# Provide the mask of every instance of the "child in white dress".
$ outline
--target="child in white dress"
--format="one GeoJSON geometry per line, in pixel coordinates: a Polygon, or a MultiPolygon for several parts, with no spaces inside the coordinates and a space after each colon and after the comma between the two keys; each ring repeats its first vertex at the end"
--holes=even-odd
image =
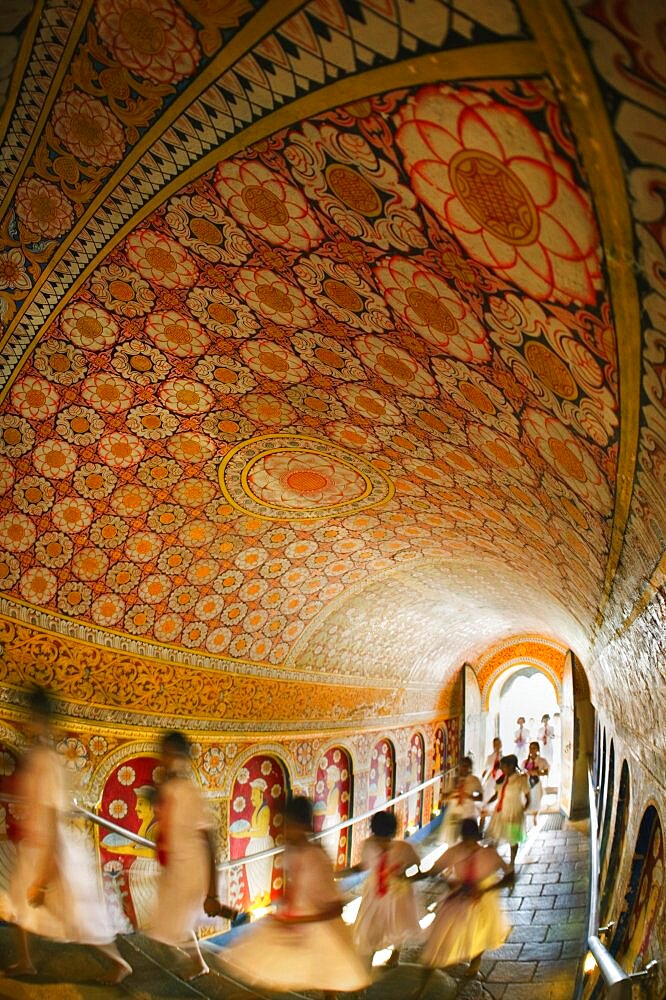
{"type": "Polygon", "coordinates": [[[478,973],[483,952],[500,947],[507,938],[509,931],[500,906],[497,892],[492,890],[499,884],[496,877],[498,870],[510,875],[511,868],[492,847],[480,847],[478,824],[473,819],[465,819],[462,825],[462,841],[446,851],[425,875],[429,876],[447,871],[454,887],[440,902],[420,958],[425,967],[422,993],[433,970],[469,961],[468,978],[475,977],[478,973]]]}
{"type": "Polygon", "coordinates": [[[228,972],[251,985],[277,992],[323,990],[326,996],[358,990],[370,985],[370,975],[354,948],[350,931],[341,919],[342,900],[334,881],[331,863],[323,847],[310,839],[313,832],[313,806],[309,799],[297,795],[289,801],[285,810],[285,829],[286,849],[284,854],[285,894],[275,914],[263,918],[242,932],[226,951],[222,961],[228,972]]]}
{"type": "Polygon", "coordinates": [[[62,760],[52,747],[51,702],[44,690],[36,689],[29,697],[31,716],[29,727],[33,742],[19,769],[17,793],[21,800],[21,833],[15,856],[15,866],[8,890],[8,914],[3,914],[15,927],[18,962],[4,971],[11,976],[35,975],[27,935],[31,933],[59,941],[91,945],[113,963],[113,972],[103,981],[118,983],[132,972],[131,966],[122,958],[114,942],[114,935],[97,883],[88,881],[89,865],[77,834],[68,829],[67,816],[70,806],[66,777],[62,760]]]}
{"type": "Polygon", "coordinates": [[[363,843],[361,862],[352,870],[365,870],[369,873],[363,887],[362,900],[353,929],[354,941],[360,953],[370,963],[375,952],[391,946],[393,953],[386,965],[390,967],[398,964],[401,945],[420,935],[419,911],[413,885],[403,876],[406,870],[419,864],[419,857],[410,843],[395,839],[397,824],[395,815],[389,812],[378,812],[371,819],[372,836],[363,843]]]}
{"type": "Polygon", "coordinates": [[[478,820],[483,796],[483,789],[479,778],[472,773],[473,763],[471,757],[466,756],[461,760],[458,777],[453,786],[445,796],[446,808],[445,816],[438,835],[438,842],[450,845],[459,841],[462,821],[467,818],[478,820]]]}
{"type": "Polygon", "coordinates": [[[191,779],[190,745],[186,737],[178,732],[169,732],[162,740],[162,758],[167,777],[159,790],[157,812],[159,818],[158,855],[161,864],[154,915],[146,932],[152,938],[185,952],[191,960],[192,968],[190,979],[208,973],[209,969],[201,954],[195,934],[195,925],[205,919],[203,915],[233,917],[237,912],[221,904],[218,898],[212,821],[202,795],[191,779]]]}
{"type": "Polygon", "coordinates": [[[499,844],[506,843],[510,845],[511,868],[513,869],[519,844],[526,840],[524,817],[529,795],[529,783],[526,775],[518,771],[518,763],[515,755],[511,754],[502,758],[501,765],[504,779],[499,784],[495,800],[495,807],[487,831],[487,838],[499,844]]]}
{"type": "Polygon", "coordinates": [[[547,776],[549,771],[548,761],[539,754],[540,746],[539,741],[531,741],[529,748],[529,754],[523,764],[523,769],[528,778],[529,786],[529,796],[526,815],[533,815],[533,825],[536,826],[543,794],[543,786],[541,778],[547,776]]]}

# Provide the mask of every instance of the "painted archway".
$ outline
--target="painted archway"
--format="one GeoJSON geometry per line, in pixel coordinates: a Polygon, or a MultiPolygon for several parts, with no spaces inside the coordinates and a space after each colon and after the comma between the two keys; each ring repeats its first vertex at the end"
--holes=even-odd
{"type": "Polygon", "coordinates": [[[607,923],[609,908],[619,869],[620,858],[625,841],[628,824],[630,797],[630,777],[628,764],[626,760],[622,763],[619,786],[614,829],[609,856],[607,862],[605,879],[600,908],[602,923],[607,923]]]}
{"type": "Polygon", "coordinates": [[[395,785],[395,752],[393,744],[388,738],[381,738],[375,745],[372,751],[369,781],[368,810],[380,809],[386,801],[393,797],[395,785]]]}
{"type": "MultiPolygon", "coordinates": [[[[341,746],[333,746],[321,755],[317,771],[314,800],[314,824],[315,832],[321,832],[338,823],[349,818],[352,787],[352,763],[350,753],[341,746]]],[[[322,844],[331,858],[335,867],[344,867],[347,862],[351,838],[351,828],[335,831],[322,839],[322,844]]]]}
{"type": "MultiPolygon", "coordinates": [[[[408,752],[409,776],[409,788],[421,783],[424,779],[425,755],[425,748],[423,736],[418,732],[414,732],[411,737],[408,752]]],[[[419,792],[407,799],[407,829],[412,832],[419,828],[422,822],[423,793],[419,792]]]]}
{"type": "Polygon", "coordinates": [[[600,850],[600,862],[603,866],[606,856],[606,852],[610,830],[610,824],[614,801],[615,773],[615,751],[613,738],[610,743],[608,763],[607,784],[606,800],[601,829],[600,850]]]}
{"type": "MultiPolygon", "coordinates": [[[[229,804],[229,848],[231,860],[244,858],[279,845],[283,840],[283,821],[288,785],[286,766],[275,754],[257,753],[251,756],[235,773],[229,804]]],[[[230,905],[243,910],[263,908],[282,894],[283,884],[281,859],[277,856],[253,862],[230,869],[228,891],[230,905]]]]}
{"type": "Polygon", "coordinates": [[[662,824],[655,806],[651,804],[646,809],[641,822],[636,842],[624,907],[619,919],[612,945],[612,949],[618,962],[629,972],[639,970],[651,957],[651,947],[653,934],[664,906],[664,849],[662,824]]]}

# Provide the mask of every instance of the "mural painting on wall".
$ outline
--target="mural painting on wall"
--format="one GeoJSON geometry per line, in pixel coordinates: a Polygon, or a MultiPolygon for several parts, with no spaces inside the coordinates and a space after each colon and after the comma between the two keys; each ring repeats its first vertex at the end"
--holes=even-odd
{"type": "MultiPolygon", "coordinates": [[[[236,773],[229,805],[229,850],[231,859],[244,858],[279,845],[283,842],[283,817],[288,785],[285,767],[275,756],[258,754],[249,759],[236,773]]],[[[279,856],[263,859],[231,869],[229,877],[229,904],[244,911],[266,906],[281,895],[283,886],[281,860],[279,856]]]]}
{"type": "MultiPolygon", "coordinates": [[[[447,768],[447,748],[445,731],[442,726],[436,728],[433,739],[433,765],[432,770],[433,776],[439,773],[445,772],[447,768]]],[[[440,810],[442,807],[442,799],[444,788],[444,783],[441,779],[433,785],[432,801],[433,805],[433,810],[440,810]]]]}
{"type": "MultiPolygon", "coordinates": [[[[409,778],[408,788],[411,788],[421,783],[424,779],[424,744],[423,737],[418,733],[414,733],[411,738],[408,752],[409,778]]],[[[420,827],[422,815],[423,792],[419,792],[408,799],[407,818],[407,825],[410,830],[420,827]]]]}
{"type": "Polygon", "coordinates": [[[664,879],[664,850],[662,826],[655,808],[651,805],[646,811],[639,830],[624,911],[618,920],[616,957],[619,963],[629,972],[637,971],[653,957],[651,953],[651,941],[663,901],[664,879]]]}
{"type": "MultiPolygon", "coordinates": [[[[349,754],[342,747],[333,747],[320,757],[315,788],[314,824],[316,832],[324,831],[349,817],[351,795],[352,769],[349,754]]],[[[336,868],[346,866],[349,851],[350,831],[345,829],[338,832],[332,832],[322,839],[322,844],[333,861],[336,868]]]]}
{"type": "Polygon", "coordinates": [[[7,802],[2,799],[3,794],[10,795],[15,794],[15,790],[18,767],[18,756],[15,750],[0,742],[0,894],[7,891],[11,874],[14,864],[15,849],[14,844],[18,836],[18,824],[20,816],[17,804],[7,802]]]}
{"type": "MultiPolygon", "coordinates": [[[[157,850],[140,846],[119,834],[111,832],[105,833],[100,827],[98,835],[105,896],[113,916],[118,918],[121,926],[129,924],[138,929],[146,927],[154,904],[159,866],[157,850]]],[[[142,755],[125,760],[112,771],[105,784],[98,815],[157,844],[158,836],[158,824],[156,812],[157,787],[163,776],[163,769],[156,755],[142,755]]]]}
{"type": "Polygon", "coordinates": [[[395,753],[392,743],[387,739],[383,738],[378,741],[372,751],[371,764],[369,779],[368,810],[380,809],[386,801],[392,798],[394,790],[395,760],[395,753]]]}

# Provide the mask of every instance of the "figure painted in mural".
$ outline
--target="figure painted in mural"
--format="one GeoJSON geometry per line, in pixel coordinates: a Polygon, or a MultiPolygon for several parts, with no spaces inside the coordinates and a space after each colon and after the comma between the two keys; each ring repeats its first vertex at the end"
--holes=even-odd
{"type": "Polygon", "coordinates": [[[454,886],[439,904],[421,956],[424,967],[422,994],[434,969],[442,969],[469,961],[466,977],[471,978],[478,976],[483,951],[500,947],[507,938],[509,931],[495,890],[498,885],[497,875],[500,871],[509,876],[513,868],[503,860],[493,847],[480,847],[478,824],[472,819],[464,819],[462,826],[462,841],[446,851],[422,877],[445,873],[454,886]]]}
{"type": "Polygon", "coordinates": [[[209,972],[198,945],[194,928],[204,915],[234,918],[236,912],[221,904],[218,897],[214,839],[211,817],[201,793],[192,780],[190,746],[186,737],[181,732],[169,732],[163,737],[161,748],[166,777],[159,790],[157,806],[160,824],[158,845],[160,872],[155,912],[147,933],[156,940],[186,952],[191,963],[190,980],[209,972]]]}
{"type": "Polygon", "coordinates": [[[502,740],[498,737],[493,738],[492,750],[486,758],[482,772],[481,777],[483,789],[483,804],[481,812],[481,830],[488,814],[488,810],[487,806],[491,798],[495,795],[496,789],[496,784],[502,773],[500,762],[502,755],[502,740]]]}
{"type": "MultiPolygon", "coordinates": [[[[413,744],[410,748],[410,770],[409,787],[411,788],[421,783],[421,757],[419,753],[419,748],[413,744]]],[[[419,826],[419,816],[420,792],[409,797],[408,801],[407,818],[407,824],[411,831],[415,829],[419,826]]]]}
{"type": "MultiPolygon", "coordinates": [[[[323,820],[321,830],[325,831],[336,825],[340,820],[339,812],[341,771],[337,765],[333,764],[326,768],[326,785],[327,795],[325,803],[318,803],[315,807],[316,811],[318,806],[324,808],[323,820]]],[[[321,838],[321,842],[334,864],[337,860],[339,837],[339,830],[321,838]]]]}
{"type": "Polygon", "coordinates": [[[549,763],[540,753],[540,742],[532,741],[529,746],[529,754],[523,764],[523,769],[527,775],[530,788],[526,815],[533,816],[533,825],[536,826],[543,795],[543,784],[541,780],[549,774],[549,763]]]}
{"type": "MultiPolygon", "coordinates": [[[[128,877],[129,890],[136,919],[137,930],[144,930],[149,924],[154,910],[159,872],[159,864],[156,849],[136,844],[128,840],[121,842],[114,834],[105,836],[102,842],[105,849],[112,853],[135,857],[129,870],[128,877]]],[[[142,785],[134,788],[136,815],[140,822],[138,835],[156,843],[159,837],[159,826],[155,811],[157,792],[153,785],[142,785]]]]}
{"type": "Polygon", "coordinates": [[[518,762],[515,754],[503,756],[501,761],[502,775],[494,801],[494,808],[487,831],[487,838],[499,844],[508,843],[510,847],[511,868],[514,869],[518,846],[526,839],[524,818],[529,796],[529,784],[527,775],[518,770],[518,762]]]}
{"type": "Polygon", "coordinates": [[[405,871],[420,864],[419,856],[409,842],[395,839],[398,823],[394,813],[383,811],[375,814],[371,820],[372,835],[363,843],[360,863],[348,871],[368,871],[368,876],[363,885],[362,899],[353,930],[354,941],[360,953],[370,965],[375,952],[389,947],[393,950],[387,966],[398,965],[401,945],[420,936],[419,911],[413,885],[405,879],[405,871]]]}
{"type": "Polygon", "coordinates": [[[285,892],[275,914],[265,917],[241,933],[226,951],[223,961],[231,974],[253,985],[280,992],[292,990],[322,990],[327,998],[338,992],[349,992],[365,988],[370,984],[370,974],[354,949],[351,933],[341,919],[342,899],[335,884],[331,863],[322,847],[310,839],[313,832],[313,804],[308,798],[298,796],[289,800],[285,812],[285,835],[286,847],[284,856],[285,892]]]}
{"type": "Polygon", "coordinates": [[[546,759],[549,765],[552,765],[553,759],[553,747],[555,736],[555,729],[550,723],[550,715],[544,714],[537,732],[536,737],[539,743],[541,756],[546,759]]]}
{"type": "MultiPolygon", "coordinates": [[[[249,830],[239,830],[232,835],[240,839],[248,839],[245,857],[273,848],[275,842],[269,831],[271,818],[270,808],[266,801],[267,783],[263,778],[256,778],[250,783],[253,812],[249,830]]],[[[251,908],[263,907],[270,904],[273,868],[273,858],[269,857],[244,865],[251,908]]]]}
{"type": "Polygon", "coordinates": [[[441,827],[438,839],[440,843],[450,845],[458,842],[460,838],[462,821],[467,818],[478,820],[483,794],[482,784],[478,777],[472,773],[472,758],[468,756],[462,759],[459,769],[458,777],[453,785],[445,795],[446,810],[444,820],[441,827]]]}
{"type": "Polygon", "coordinates": [[[515,753],[518,760],[523,760],[527,753],[530,739],[530,732],[526,725],[525,717],[521,716],[517,720],[517,728],[514,735],[515,753]]]}
{"type": "Polygon", "coordinates": [[[31,746],[20,766],[17,793],[23,804],[15,867],[8,892],[11,922],[15,925],[18,961],[5,972],[9,975],[32,975],[36,971],[32,962],[28,937],[30,933],[57,940],[92,945],[112,963],[112,970],[105,981],[118,983],[133,971],[118,951],[97,882],[86,877],[89,873],[85,858],[81,856],[76,839],[69,834],[66,817],[71,805],[63,763],[53,747],[52,708],[48,695],[41,689],[36,689],[29,695],[31,746]]]}

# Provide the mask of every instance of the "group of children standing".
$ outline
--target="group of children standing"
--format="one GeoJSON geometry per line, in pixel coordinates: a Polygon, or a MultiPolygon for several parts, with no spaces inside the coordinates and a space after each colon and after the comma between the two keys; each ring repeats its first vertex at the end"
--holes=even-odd
{"type": "MultiPolygon", "coordinates": [[[[313,805],[307,797],[292,797],[285,810],[284,895],[274,913],[240,931],[221,956],[228,973],[252,985],[278,991],[319,989],[327,996],[359,990],[370,984],[373,953],[388,948],[394,949],[390,964],[397,964],[401,945],[423,939],[415,881],[445,874],[450,887],[439,904],[423,948],[424,988],[431,970],[469,962],[469,975],[476,975],[483,951],[501,946],[508,932],[495,891],[499,874],[511,875],[518,845],[524,836],[523,816],[536,784],[530,789],[529,777],[547,773],[546,761],[531,750],[522,773],[513,754],[503,758],[497,739],[485,765],[483,785],[472,773],[470,758],[464,758],[456,785],[447,793],[448,809],[442,833],[449,846],[430,869],[424,870],[412,844],[396,839],[396,816],[389,812],[376,812],[356,870],[367,871],[357,918],[351,931],[342,920],[343,899],[324,847],[313,839],[313,805]],[[481,846],[478,820],[481,809],[483,818],[491,812],[486,837],[511,846],[510,864],[492,846],[481,846]]],[[[63,828],[68,808],[62,764],[52,745],[49,701],[39,690],[31,696],[33,742],[21,765],[19,788],[25,818],[3,917],[15,925],[17,960],[6,975],[34,975],[29,943],[29,933],[95,946],[110,966],[106,981],[119,982],[133,971],[118,950],[96,880],[82,876],[89,869],[79,861],[63,828]]],[[[208,972],[194,932],[203,915],[234,918],[237,914],[218,899],[213,830],[203,797],[190,776],[190,746],[183,734],[171,732],[162,740],[162,758],[166,776],[157,795],[159,877],[155,909],[144,933],[187,954],[189,979],[208,972]]]]}

